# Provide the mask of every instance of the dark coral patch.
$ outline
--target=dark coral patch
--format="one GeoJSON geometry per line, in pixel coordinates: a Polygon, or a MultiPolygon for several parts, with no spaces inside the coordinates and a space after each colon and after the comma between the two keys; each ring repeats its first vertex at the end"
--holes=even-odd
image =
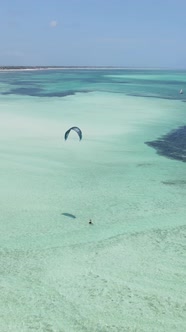
{"type": "Polygon", "coordinates": [[[174,130],[158,139],[154,141],[146,142],[145,142],[148,146],[152,147],[156,150],[158,154],[166,157],[169,158],[186,162],[186,126],[182,126],[175,130],[174,130]]]}
{"type": "Polygon", "coordinates": [[[87,93],[91,91],[87,90],[70,90],[60,91],[46,92],[42,89],[41,88],[29,87],[19,87],[21,88],[12,89],[8,91],[1,93],[4,95],[8,95],[12,94],[19,95],[24,95],[38,97],[65,97],[70,95],[74,95],[77,93],[87,93]]]}

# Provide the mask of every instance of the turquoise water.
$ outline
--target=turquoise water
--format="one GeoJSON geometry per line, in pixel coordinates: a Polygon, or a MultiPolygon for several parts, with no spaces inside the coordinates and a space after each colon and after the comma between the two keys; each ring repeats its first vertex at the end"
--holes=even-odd
{"type": "Polygon", "coordinates": [[[146,142],[155,140],[185,124],[186,109],[185,94],[179,94],[180,89],[186,90],[185,72],[168,71],[116,70],[50,70],[46,71],[0,72],[0,172],[1,176],[0,197],[1,210],[0,221],[0,285],[1,289],[0,306],[0,324],[2,332],[33,331],[67,332],[164,331],[185,331],[186,321],[185,252],[186,178],[185,163],[156,153],[146,142]],[[64,131],[73,126],[79,126],[83,133],[83,139],[80,143],[76,133],[70,133],[68,140],[64,142],[64,131]],[[94,225],[87,224],[91,217],[94,225]]]}

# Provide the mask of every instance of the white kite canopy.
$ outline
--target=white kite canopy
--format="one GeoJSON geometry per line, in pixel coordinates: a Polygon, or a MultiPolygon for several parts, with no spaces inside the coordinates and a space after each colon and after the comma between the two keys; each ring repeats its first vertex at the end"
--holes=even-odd
{"type": "Polygon", "coordinates": [[[183,90],[181,88],[180,93],[181,94],[183,94],[183,90]]]}
{"type": "Polygon", "coordinates": [[[79,138],[80,141],[82,138],[82,130],[81,132],[80,128],[76,127],[72,127],[66,131],[64,137],[64,138],[66,141],[68,137],[71,130],[73,130],[78,134],[79,138]]]}

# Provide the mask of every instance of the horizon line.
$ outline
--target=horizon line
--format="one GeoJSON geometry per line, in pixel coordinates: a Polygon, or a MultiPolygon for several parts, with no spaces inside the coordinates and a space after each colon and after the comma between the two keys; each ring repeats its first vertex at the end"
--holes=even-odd
{"type": "Polygon", "coordinates": [[[152,66],[147,67],[141,66],[142,67],[136,66],[121,66],[105,65],[107,66],[102,65],[96,66],[98,65],[90,65],[92,66],[86,65],[0,65],[0,71],[3,70],[19,70],[24,69],[22,70],[31,69],[123,69],[143,70],[186,70],[186,68],[180,67],[154,67],[150,67],[152,66]]]}

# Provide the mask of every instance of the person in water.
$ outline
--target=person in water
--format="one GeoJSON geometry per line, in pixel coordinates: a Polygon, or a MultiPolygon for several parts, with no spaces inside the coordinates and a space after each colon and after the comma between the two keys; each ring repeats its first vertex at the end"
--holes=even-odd
{"type": "Polygon", "coordinates": [[[91,219],[89,220],[89,224],[93,225],[93,223],[91,219]]]}

